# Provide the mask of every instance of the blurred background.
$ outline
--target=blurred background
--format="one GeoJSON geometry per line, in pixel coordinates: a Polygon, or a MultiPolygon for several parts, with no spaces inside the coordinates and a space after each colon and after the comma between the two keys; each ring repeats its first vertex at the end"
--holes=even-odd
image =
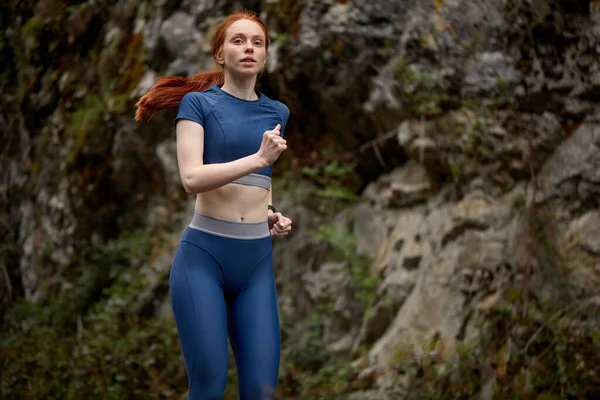
{"type": "MultiPolygon", "coordinates": [[[[260,91],[287,104],[292,114],[285,134],[289,146],[274,169],[274,205],[295,222],[292,236],[273,244],[282,334],[282,353],[278,399],[600,399],[600,106],[600,0],[87,0],[4,0],[0,6],[0,304],[1,394],[3,399],[185,399],[187,380],[168,296],[168,277],[175,248],[193,213],[193,199],[181,188],[175,153],[174,111],[157,112],[149,122],[134,122],[135,103],[159,75],[189,75],[216,67],[211,54],[212,33],[225,15],[241,7],[256,11],[269,27],[272,42],[268,68],[258,82],[260,91]]],[[[232,357],[226,399],[237,399],[235,368],[232,357]]]]}

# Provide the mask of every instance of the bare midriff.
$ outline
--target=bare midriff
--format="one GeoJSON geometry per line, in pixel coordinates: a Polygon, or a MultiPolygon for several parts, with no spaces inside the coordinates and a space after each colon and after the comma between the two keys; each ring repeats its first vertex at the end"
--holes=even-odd
{"type": "Polygon", "coordinates": [[[195,211],[201,214],[225,220],[237,222],[261,222],[266,220],[268,212],[269,191],[262,187],[252,186],[234,183],[229,184],[215,190],[198,194],[196,198],[195,211]]]}

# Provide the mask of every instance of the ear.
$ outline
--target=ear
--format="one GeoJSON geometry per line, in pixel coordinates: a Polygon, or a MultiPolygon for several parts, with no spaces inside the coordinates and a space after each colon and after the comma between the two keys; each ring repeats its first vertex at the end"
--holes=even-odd
{"type": "Polygon", "coordinates": [[[219,51],[216,57],[215,58],[218,64],[222,65],[223,67],[224,63],[224,60],[222,55],[222,51],[219,51]]]}

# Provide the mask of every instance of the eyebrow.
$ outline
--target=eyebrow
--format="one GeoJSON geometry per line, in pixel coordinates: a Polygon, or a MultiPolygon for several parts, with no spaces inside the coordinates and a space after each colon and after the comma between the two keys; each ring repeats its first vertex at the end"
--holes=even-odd
{"type": "MultiPolygon", "coordinates": [[[[232,34],[232,37],[238,36],[242,36],[246,37],[247,35],[241,32],[237,32],[232,34]]],[[[265,39],[264,35],[260,34],[256,35],[253,35],[252,38],[257,38],[265,40],[263,39],[265,39]]]]}

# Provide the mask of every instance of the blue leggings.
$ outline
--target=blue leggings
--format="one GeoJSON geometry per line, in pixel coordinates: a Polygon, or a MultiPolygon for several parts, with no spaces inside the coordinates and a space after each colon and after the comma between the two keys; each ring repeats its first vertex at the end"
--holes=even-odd
{"type": "Polygon", "coordinates": [[[228,335],[234,353],[238,376],[240,399],[245,400],[273,399],[278,375],[280,352],[280,333],[272,261],[272,245],[267,223],[240,223],[221,220],[196,213],[192,222],[184,233],[175,255],[170,275],[170,297],[188,376],[188,400],[222,400],[228,373],[228,335]]]}

